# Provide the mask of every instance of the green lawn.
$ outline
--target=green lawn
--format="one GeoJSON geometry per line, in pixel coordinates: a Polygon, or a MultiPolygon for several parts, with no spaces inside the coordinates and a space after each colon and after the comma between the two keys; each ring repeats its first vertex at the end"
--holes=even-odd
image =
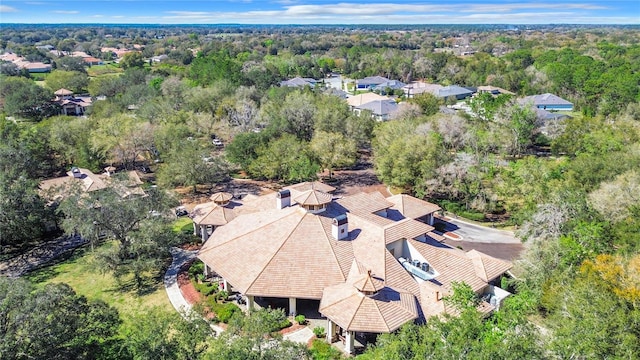
{"type": "Polygon", "coordinates": [[[120,288],[111,274],[102,274],[94,270],[94,257],[89,246],[75,251],[72,257],[58,264],[40,270],[30,274],[27,279],[38,285],[44,285],[50,283],[67,283],[79,294],[83,295],[90,299],[100,299],[117,308],[125,324],[129,321],[133,315],[144,313],[155,306],[170,312],[175,311],[167,296],[162,280],[158,279],[151,287],[150,292],[139,296],[133,288],[120,288]]]}
{"type": "Polygon", "coordinates": [[[173,222],[172,229],[175,233],[192,233],[193,231],[193,222],[190,218],[185,216],[185,217],[178,218],[177,220],[173,222]]]}

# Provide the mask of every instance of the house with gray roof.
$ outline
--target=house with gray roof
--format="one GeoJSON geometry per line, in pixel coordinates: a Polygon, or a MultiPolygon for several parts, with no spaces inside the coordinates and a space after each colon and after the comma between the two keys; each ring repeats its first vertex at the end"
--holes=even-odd
{"type": "Polygon", "coordinates": [[[356,90],[370,90],[374,87],[381,84],[387,83],[391,80],[390,79],[380,76],[373,76],[369,77],[364,77],[366,78],[356,80],[356,90]]]}
{"type": "Polygon", "coordinates": [[[573,111],[573,104],[567,100],[563,99],[556,95],[548,93],[544,94],[534,95],[525,97],[519,101],[522,104],[526,104],[530,103],[537,108],[540,109],[552,111],[573,111]]]}
{"type": "Polygon", "coordinates": [[[446,99],[452,97],[453,97],[457,100],[461,100],[473,96],[473,91],[463,87],[455,85],[451,85],[449,86],[443,87],[437,90],[434,94],[437,97],[446,99]]]}
{"type": "Polygon", "coordinates": [[[371,88],[372,91],[378,91],[382,94],[386,94],[389,90],[395,90],[402,89],[406,84],[397,80],[389,80],[389,81],[376,85],[371,88]]]}
{"type": "Polygon", "coordinates": [[[281,87],[289,87],[302,88],[306,86],[313,88],[317,83],[316,79],[308,78],[296,77],[285,81],[282,81],[280,84],[281,87]]]}
{"type": "Polygon", "coordinates": [[[375,100],[355,107],[354,112],[359,115],[360,115],[363,110],[371,111],[372,117],[378,121],[385,121],[390,119],[392,114],[396,112],[398,105],[392,98],[388,100],[375,100]]]}

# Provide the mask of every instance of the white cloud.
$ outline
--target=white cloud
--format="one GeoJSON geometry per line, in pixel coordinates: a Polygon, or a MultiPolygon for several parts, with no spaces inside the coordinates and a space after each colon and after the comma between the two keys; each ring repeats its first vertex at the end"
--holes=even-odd
{"type": "Polygon", "coordinates": [[[57,14],[78,14],[79,12],[80,11],[70,10],[53,10],[55,11],[50,11],[57,14]]]}
{"type": "Polygon", "coordinates": [[[0,5],[0,13],[8,13],[13,12],[17,12],[19,11],[15,8],[8,6],[4,5],[0,5]]]}

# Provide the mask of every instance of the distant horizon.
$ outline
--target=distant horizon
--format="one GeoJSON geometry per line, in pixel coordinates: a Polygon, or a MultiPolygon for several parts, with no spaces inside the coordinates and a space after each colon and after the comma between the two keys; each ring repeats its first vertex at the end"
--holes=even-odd
{"type": "Polygon", "coordinates": [[[0,24],[57,24],[80,25],[98,24],[121,25],[127,24],[146,25],[396,25],[633,25],[640,25],[640,2],[636,0],[596,0],[588,1],[568,0],[539,2],[534,0],[513,0],[509,1],[491,0],[450,0],[446,3],[430,0],[419,1],[369,0],[365,2],[349,0],[194,0],[180,1],[153,0],[69,0],[62,2],[42,0],[3,0],[0,6],[0,24]]]}

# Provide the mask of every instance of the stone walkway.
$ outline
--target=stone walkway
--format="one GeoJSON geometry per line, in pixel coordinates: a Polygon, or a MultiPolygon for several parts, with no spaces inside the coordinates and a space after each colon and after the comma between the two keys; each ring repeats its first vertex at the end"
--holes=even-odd
{"type": "MultiPolygon", "coordinates": [[[[164,277],[164,283],[167,295],[174,308],[183,316],[184,316],[192,310],[192,305],[187,302],[183,296],[179,286],[177,277],[180,270],[183,265],[196,257],[198,251],[189,251],[174,247],[171,250],[173,260],[164,277]]],[[[283,336],[284,339],[300,343],[306,344],[315,336],[309,327],[305,327],[301,329],[283,336]]],[[[212,324],[212,329],[218,334],[225,330],[220,327],[212,324]]]]}

